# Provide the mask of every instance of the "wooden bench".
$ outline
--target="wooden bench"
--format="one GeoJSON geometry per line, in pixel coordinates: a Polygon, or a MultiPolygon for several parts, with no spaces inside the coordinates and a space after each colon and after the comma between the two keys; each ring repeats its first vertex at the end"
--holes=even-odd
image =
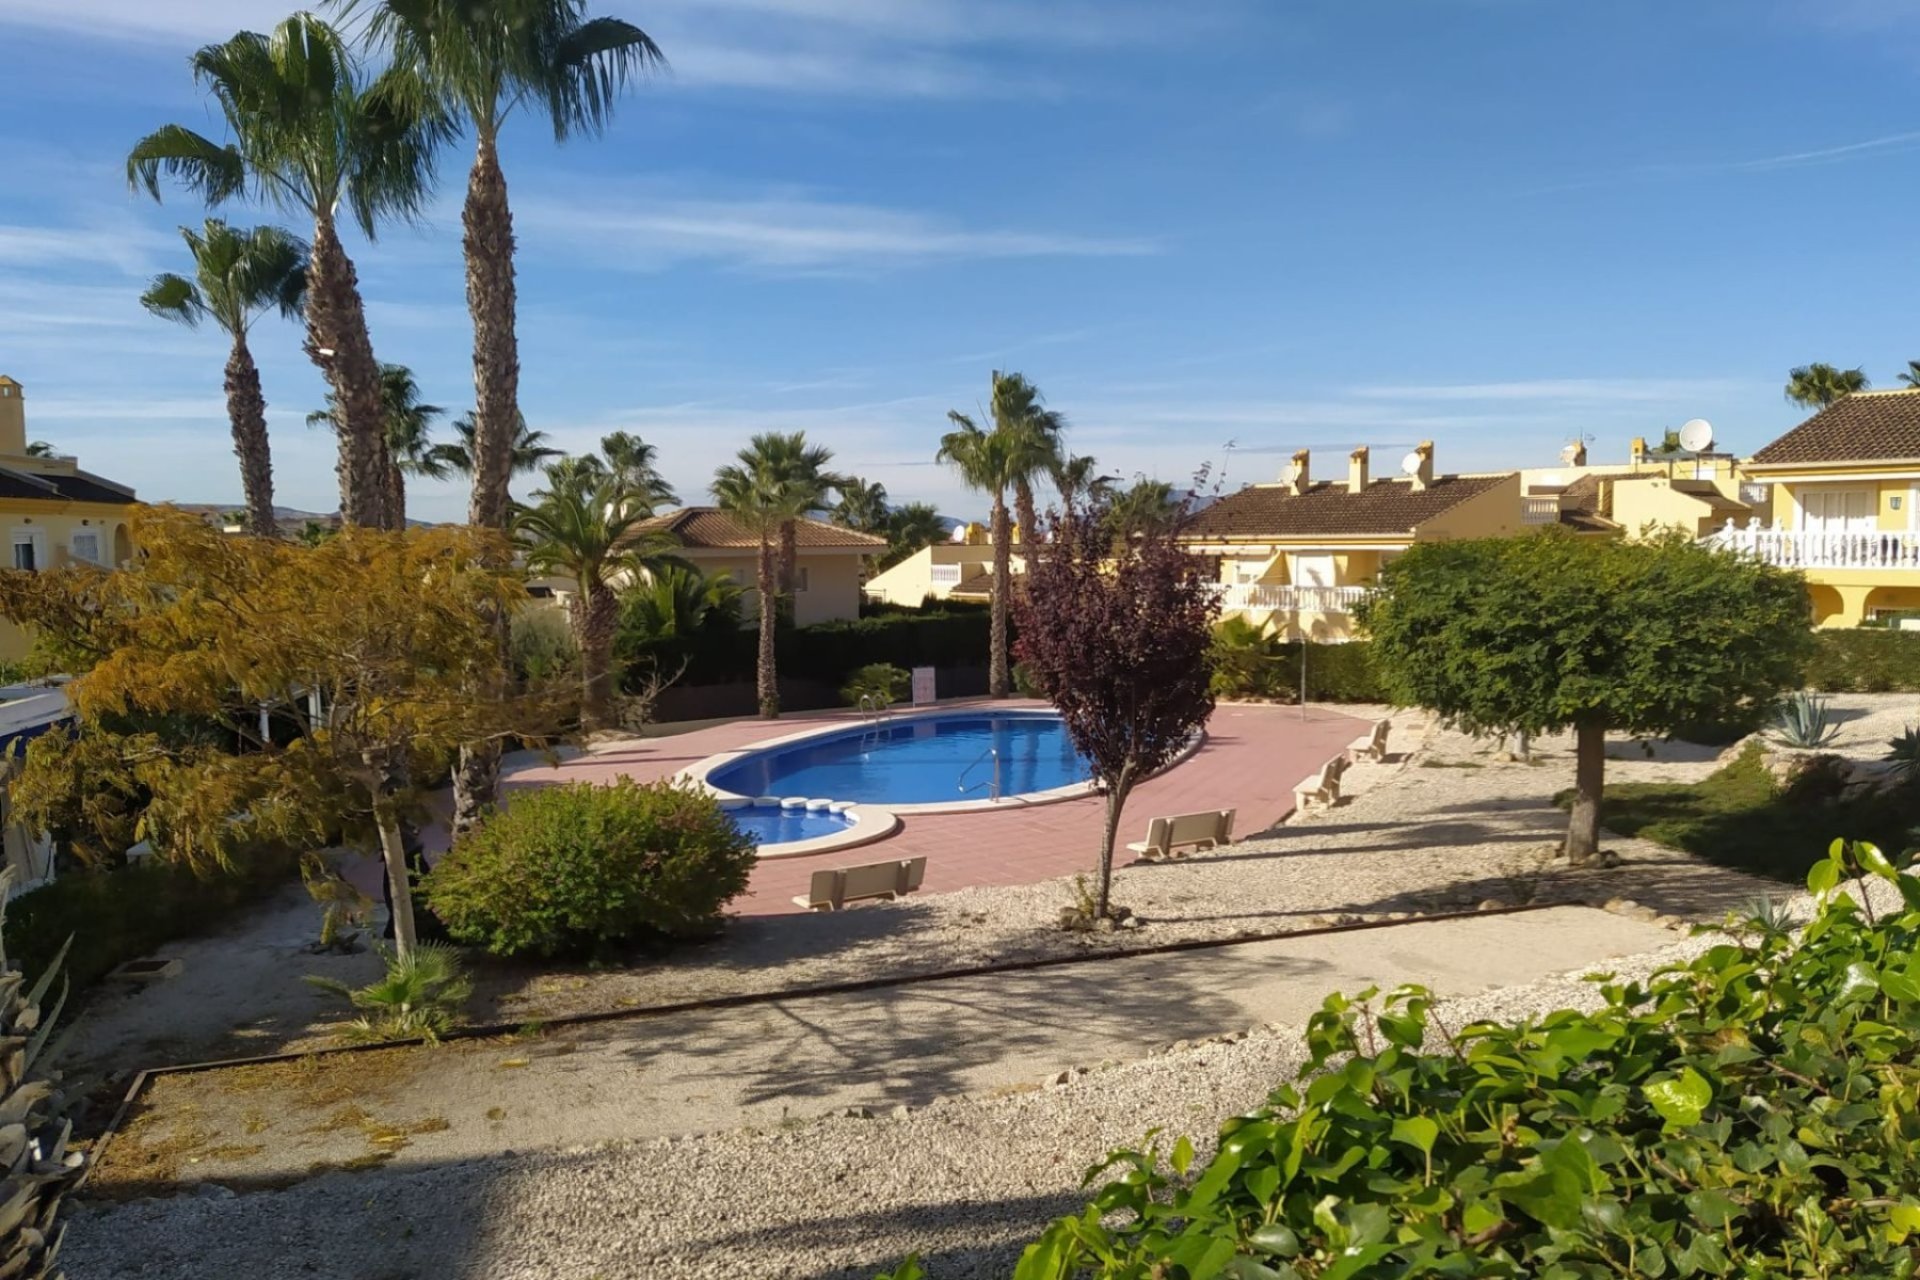
{"type": "Polygon", "coordinates": [[[926,860],[924,856],[907,860],[882,862],[839,869],[816,871],[811,878],[808,894],[792,898],[795,905],[814,911],[839,910],[849,903],[868,900],[893,900],[920,887],[923,880],[926,860]]]}
{"type": "Polygon", "coordinates": [[[1235,810],[1203,812],[1151,819],[1146,839],[1126,845],[1127,849],[1149,860],[1183,856],[1188,849],[1210,849],[1230,843],[1235,810]]]}
{"type": "Polygon", "coordinates": [[[1350,743],[1347,752],[1349,759],[1356,762],[1362,759],[1379,762],[1385,760],[1387,752],[1387,743],[1391,722],[1387,719],[1381,719],[1373,724],[1368,734],[1350,743]]]}
{"type": "Polygon", "coordinates": [[[1315,806],[1334,807],[1340,802],[1340,779],[1347,767],[1347,757],[1341,754],[1326,762],[1317,773],[1303,780],[1294,787],[1295,811],[1304,812],[1315,806]]]}

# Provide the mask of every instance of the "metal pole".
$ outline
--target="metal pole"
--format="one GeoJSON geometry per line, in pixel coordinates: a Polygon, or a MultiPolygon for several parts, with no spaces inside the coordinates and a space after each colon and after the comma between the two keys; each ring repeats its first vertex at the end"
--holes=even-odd
{"type": "Polygon", "coordinates": [[[1308,641],[1305,629],[1303,626],[1300,643],[1300,693],[1299,698],[1300,718],[1303,722],[1307,719],[1307,667],[1308,641]]]}

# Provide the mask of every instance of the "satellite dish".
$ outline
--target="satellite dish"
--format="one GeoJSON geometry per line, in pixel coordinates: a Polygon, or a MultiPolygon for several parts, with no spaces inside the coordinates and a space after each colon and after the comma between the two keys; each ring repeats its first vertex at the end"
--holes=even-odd
{"type": "Polygon", "coordinates": [[[1575,466],[1576,460],[1583,450],[1581,445],[1577,443],[1568,443],[1560,452],[1559,456],[1564,465],[1575,466]]]}
{"type": "Polygon", "coordinates": [[[1417,451],[1407,452],[1401,460],[1401,470],[1404,475],[1414,476],[1420,471],[1423,461],[1423,455],[1417,451]]]}
{"type": "Polygon", "coordinates": [[[1697,418],[1688,421],[1679,429],[1678,436],[1682,448],[1690,452],[1699,453],[1704,452],[1710,448],[1713,442],[1713,433],[1711,425],[1707,420],[1697,418]]]}

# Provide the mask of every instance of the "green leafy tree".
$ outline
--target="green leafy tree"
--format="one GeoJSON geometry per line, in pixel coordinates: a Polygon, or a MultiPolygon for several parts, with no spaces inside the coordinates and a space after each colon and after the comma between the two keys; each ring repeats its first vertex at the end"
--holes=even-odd
{"type": "MultiPolygon", "coordinates": [[[[564,456],[563,451],[550,444],[546,432],[531,428],[521,416],[513,443],[511,455],[511,475],[516,476],[531,473],[564,456]]],[[[455,440],[434,446],[435,459],[452,472],[471,478],[474,473],[476,425],[471,413],[456,418],[451,427],[455,440]]]]}
{"type": "Polygon", "coordinates": [[[761,716],[776,719],[779,713],[775,635],[781,598],[791,577],[797,538],[797,521],[821,507],[841,479],[826,470],[832,455],[826,448],[808,445],[803,432],[758,434],[736,456],[736,462],[719,467],[710,490],[717,504],[755,534],[759,543],[757,581],[760,632],[755,672],[761,716]]]}
{"type": "Polygon", "coordinates": [[[431,191],[432,155],[445,123],[411,106],[391,74],[369,83],[337,30],[311,14],[298,12],[268,34],[245,32],[197,51],[190,60],[195,78],[216,101],[230,139],[225,145],[181,125],[167,125],[137,142],[127,160],[128,183],[159,198],[161,177],[171,177],[215,207],[242,198],[309,216],[313,223],[306,295],[307,353],[326,377],[341,407],[339,479],[343,520],[368,527],[397,527],[398,514],[387,510],[388,476],[380,379],[354,266],[340,239],[336,217],[343,205],[370,240],[384,219],[417,215],[431,191]]]}
{"type": "MultiPolygon", "coordinates": [[[[416,377],[408,366],[385,362],[381,366],[381,387],[388,458],[387,501],[403,525],[406,519],[406,477],[442,480],[454,470],[444,454],[445,446],[432,441],[433,421],[446,413],[442,407],[422,401],[416,377]]],[[[308,426],[338,426],[338,410],[330,395],[328,408],[308,413],[308,426]]]]}
{"type": "Polygon", "coordinates": [[[549,469],[548,487],[535,493],[535,503],[518,508],[514,531],[530,571],[570,578],[575,588],[568,607],[580,658],[583,728],[590,732],[614,725],[614,696],[619,683],[613,648],[619,621],[618,588],[678,561],[671,540],[638,527],[654,513],[643,494],[628,489],[618,476],[603,468],[588,472],[557,464],[549,469]]]}
{"type": "Polygon", "coordinates": [[[1571,729],[1576,738],[1576,785],[1564,851],[1577,863],[1598,852],[1607,733],[1667,734],[1687,724],[1735,719],[1797,684],[1812,646],[1809,599],[1800,575],[1697,544],[1677,535],[1644,541],[1586,540],[1550,530],[1521,537],[1416,544],[1381,570],[1380,590],[1357,608],[1382,685],[1395,703],[1425,707],[1471,734],[1536,734],[1571,729]]]}
{"type": "Polygon", "coordinates": [[[993,697],[1006,697],[1011,688],[1008,646],[1011,560],[1011,536],[1007,497],[1017,475],[1016,445],[1005,432],[984,430],[968,416],[952,410],[948,416],[956,429],[942,436],[937,458],[953,467],[967,487],[991,496],[990,535],[994,565],[991,601],[989,663],[989,694],[993,697]]]}
{"type": "Polygon", "coordinates": [[[47,441],[37,440],[27,444],[25,456],[35,458],[52,458],[58,456],[56,446],[47,441]]]}
{"type": "Polygon", "coordinates": [[[1053,483],[1063,502],[1082,505],[1092,502],[1101,502],[1111,497],[1116,476],[1101,473],[1096,459],[1085,454],[1060,457],[1052,470],[1053,483]]]}
{"type": "Polygon", "coordinates": [[[246,528],[257,536],[277,535],[270,446],[261,378],[247,340],[254,321],[271,309],[288,318],[298,317],[304,305],[307,279],[306,246],[296,237],[272,225],[242,230],[210,217],[199,232],[185,226],[180,229],[194,266],[191,276],[168,272],[154,277],[140,301],[152,314],[192,327],[210,319],[231,340],[224,381],[230,427],[246,500],[246,528]]]}
{"type": "Polygon", "coordinates": [[[1023,541],[1031,541],[1036,537],[1038,517],[1034,499],[1034,485],[1039,479],[1056,477],[1062,462],[1061,436],[1066,426],[1064,415],[1046,408],[1039,389],[1022,374],[993,372],[989,405],[995,432],[1003,437],[1015,515],[1023,541]]]}
{"type": "Polygon", "coordinates": [[[1847,395],[1869,389],[1869,381],[1862,368],[1843,369],[1830,364],[1817,362],[1791,369],[1784,393],[1787,400],[1803,407],[1821,409],[1828,407],[1847,395]]]}
{"type": "Polygon", "coordinates": [[[1175,498],[1171,483],[1141,478],[1128,488],[1114,494],[1107,509],[1109,528],[1115,539],[1126,540],[1162,530],[1176,520],[1180,511],[1180,502],[1175,498]]]}
{"type": "Polygon", "coordinates": [[[883,484],[848,476],[837,489],[838,500],[830,511],[831,520],[845,527],[860,532],[885,535],[890,515],[887,491],[883,484]]]}
{"type": "Polygon", "coordinates": [[[600,454],[609,470],[623,487],[637,495],[654,510],[675,505],[678,501],[677,494],[658,470],[658,447],[624,431],[617,431],[602,437],[600,454]]]}
{"type": "Polygon", "coordinates": [[[736,631],[741,627],[743,589],[725,572],[708,575],[689,565],[666,565],[655,570],[622,593],[616,656],[625,661],[649,658],[657,668],[670,669],[693,657],[696,650],[736,631]]]}

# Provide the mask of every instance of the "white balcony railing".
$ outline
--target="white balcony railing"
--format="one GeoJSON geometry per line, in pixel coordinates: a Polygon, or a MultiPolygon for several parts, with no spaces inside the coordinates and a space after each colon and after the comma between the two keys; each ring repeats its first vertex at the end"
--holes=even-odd
{"type": "Polygon", "coordinates": [[[1904,570],[1920,572],[1920,532],[1894,531],[1820,532],[1765,529],[1752,526],[1741,528],[1730,524],[1707,539],[1711,545],[1751,555],[1773,566],[1798,569],[1841,569],[1904,570]]]}
{"type": "Polygon", "coordinates": [[[1557,497],[1545,497],[1529,496],[1523,498],[1522,521],[1529,525],[1556,524],[1560,521],[1561,510],[1560,502],[1557,497]]]}
{"type": "Polygon", "coordinates": [[[1229,612],[1348,614],[1373,588],[1357,586],[1304,586],[1252,583],[1248,584],[1225,584],[1222,593],[1222,607],[1229,612]]]}

